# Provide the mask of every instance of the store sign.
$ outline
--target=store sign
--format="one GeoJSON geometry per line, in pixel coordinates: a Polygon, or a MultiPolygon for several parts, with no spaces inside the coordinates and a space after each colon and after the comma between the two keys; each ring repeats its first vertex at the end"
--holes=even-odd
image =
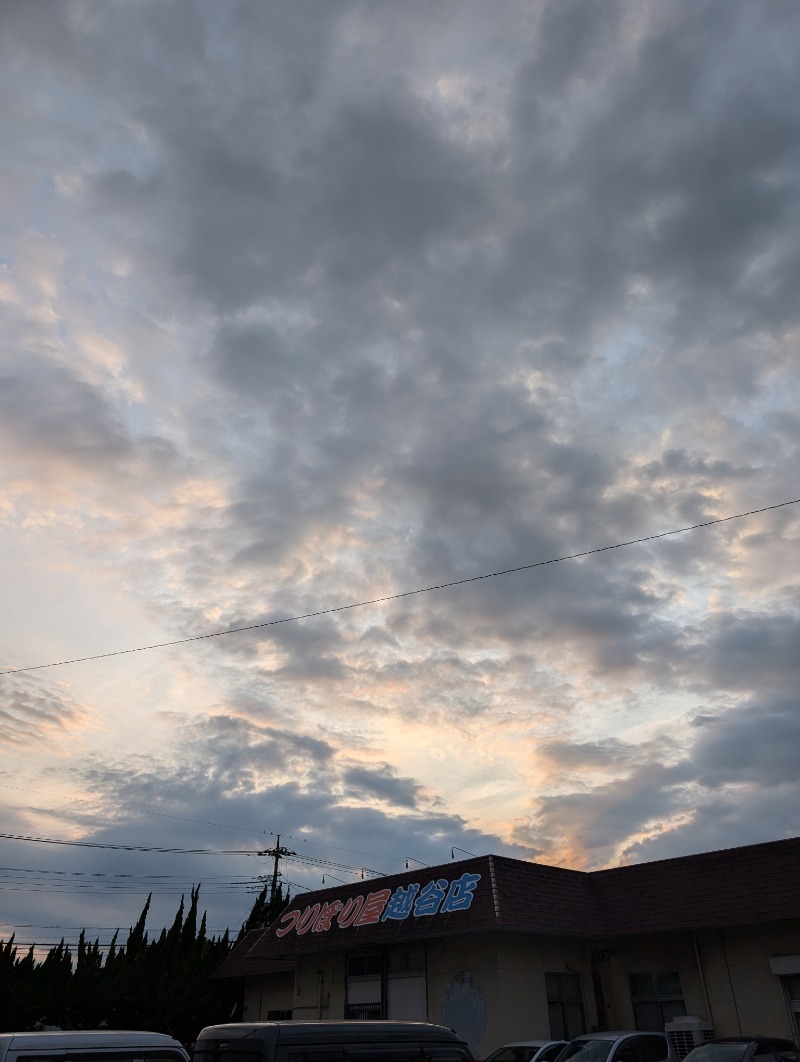
{"type": "Polygon", "coordinates": [[[276,937],[283,937],[292,932],[299,934],[328,932],[334,925],[342,929],[387,921],[402,921],[408,918],[422,918],[469,909],[481,875],[477,873],[465,873],[453,880],[441,879],[432,880],[423,887],[418,883],[398,887],[393,891],[387,888],[328,903],[323,901],[302,909],[297,908],[284,913],[279,919],[280,927],[276,929],[276,937]]]}

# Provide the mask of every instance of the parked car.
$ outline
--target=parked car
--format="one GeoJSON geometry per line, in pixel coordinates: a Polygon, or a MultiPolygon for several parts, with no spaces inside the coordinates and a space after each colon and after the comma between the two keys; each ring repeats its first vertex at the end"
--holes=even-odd
{"type": "Polygon", "coordinates": [[[800,1062],[800,1050],[796,1044],[789,1040],[759,1036],[736,1036],[711,1039],[691,1050],[684,1058],[683,1062],[759,1062],[800,1062]]]}
{"type": "Polygon", "coordinates": [[[25,1062],[29,1059],[51,1062],[66,1062],[79,1059],[83,1062],[188,1062],[189,1055],[180,1042],[165,1034],[143,1031],[95,1030],[67,1031],[4,1033],[0,1034],[0,1062],[25,1062]]]}
{"type": "Polygon", "coordinates": [[[582,1035],[571,1041],[558,1056],[557,1062],[620,1062],[677,1062],[676,1058],[665,1033],[623,1030],[590,1033],[582,1035]]]}
{"type": "Polygon", "coordinates": [[[475,1062],[467,1045],[452,1029],[423,1022],[380,1020],[319,1020],[315,1021],[273,1021],[229,1024],[205,1027],[200,1033],[193,1048],[192,1062],[331,1062],[347,1058],[351,1062],[373,1062],[377,1058],[389,1059],[393,1062],[417,1062],[421,1059],[475,1062]]]}
{"type": "Polygon", "coordinates": [[[568,1043],[564,1040],[547,1040],[540,1039],[510,1042],[497,1049],[485,1058],[484,1062],[553,1062],[568,1043]]]}

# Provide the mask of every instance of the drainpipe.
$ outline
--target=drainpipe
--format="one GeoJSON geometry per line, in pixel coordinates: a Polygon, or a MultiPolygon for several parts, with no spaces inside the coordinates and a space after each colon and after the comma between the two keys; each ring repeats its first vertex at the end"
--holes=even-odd
{"type": "Polygon", "coordinates": [[[692,931],[692,939],[696,963],[700,979],[708,1019],[714,1027],[714,1021],[703,968],[701,960],[696,931],[692,931]]]}
{"type": "Polygon", "coordinates": [[[324,981],[324,973],[320,970],[318,973],[318,1018],[322,1020],[324,981]]]}
{"type": "Polygon", "coordinates": [[[723,956],[734,1010],[736,1018],[739,1035],[742,1035],[742,1027],[740,1015],[729,962],[728,958],[726,937],[723,929],[718,930],[722,948],[723,956]]]}

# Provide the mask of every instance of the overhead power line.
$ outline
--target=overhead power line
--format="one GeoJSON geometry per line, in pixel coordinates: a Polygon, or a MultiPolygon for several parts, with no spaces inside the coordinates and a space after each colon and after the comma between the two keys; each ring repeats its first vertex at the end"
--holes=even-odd
{"type": "Polygon", "coordinates": [[[220,850],[198,849],[165,848],[145,846],[139,846],[54,839],[4,833],[0,833],[0,839],[12,840],[98,849],[169,854],[194,855],[198,854],[209,855],[257,855],[255,850],[220,850]]]}
{"type": "Polygon", "coordinates": [[[148,645],[0,671],[0,676],[105,659],[216,638],[334,614],[373,605],[386,603],[414,596],[517,573],[660,539],[772,511],[800,503],[799,498],[744,512],[710,520],[671,530],[514,567],[343,605],[301,614],[148,645]]]}
{"type": "MultiPolygon", "coordinates": [[[[98,871],[79,871],[45,868],[0,867],[0,880],[16,875],[27,875],[37,877],[55,876],[61,879],[77,879],[81,881],[93,879],[120,881],[139,884],[148,883],[174,883],[196,884],[195,880],[184,874],[140,874],[98,871]]],[[[203,882],[230,884],[247,884],[254,880],[251,876],[234,878],[229,875],[204,875],[203,882]]]]}
{"type": "MultiPolygon", "coordinates": [[[[307,836],[300,835],[296,836],[284,834],[278,834],[274,831],[257,831],[252,827],[245,827],[208,821],[162,812],[158,812],[127,805],[117,804],[115,809],[133,811],[139,814],[168,818],[227,829],[250,833],[260,832],[267,836],[283,836],[285,840],[301,841],[312,846],[366,856],[372,859],[401,863],[401,857],[384,855],[345,848],[341,846],[327,844],[314,840],[310,841],[307,836]]],[[[8,783],[0,782],[0,788],[10,789],[55,798],[54,793],[37,790],[8,783]]],[[[51,815],[55,813],[51,809],[34,809],[40,812],[51,815]]]]}

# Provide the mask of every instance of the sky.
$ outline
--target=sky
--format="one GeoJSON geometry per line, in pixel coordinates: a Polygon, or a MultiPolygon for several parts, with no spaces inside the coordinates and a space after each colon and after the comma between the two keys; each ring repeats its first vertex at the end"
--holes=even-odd
{"type": "Polygon", "coordinates": [[[158,933],[196,882],[210,931],[238,930],[282,840],[281,878],[292,893],[492,852],[586,871],[800,835],[800,504],[800,278],[800,7],[785,0],[506,0],[499,6],[476,0],[103,0],[6,0],[0,7],[0,627],[0,938],[38,944],[124,934],[154,892],[147,928],[158,933]]]}

